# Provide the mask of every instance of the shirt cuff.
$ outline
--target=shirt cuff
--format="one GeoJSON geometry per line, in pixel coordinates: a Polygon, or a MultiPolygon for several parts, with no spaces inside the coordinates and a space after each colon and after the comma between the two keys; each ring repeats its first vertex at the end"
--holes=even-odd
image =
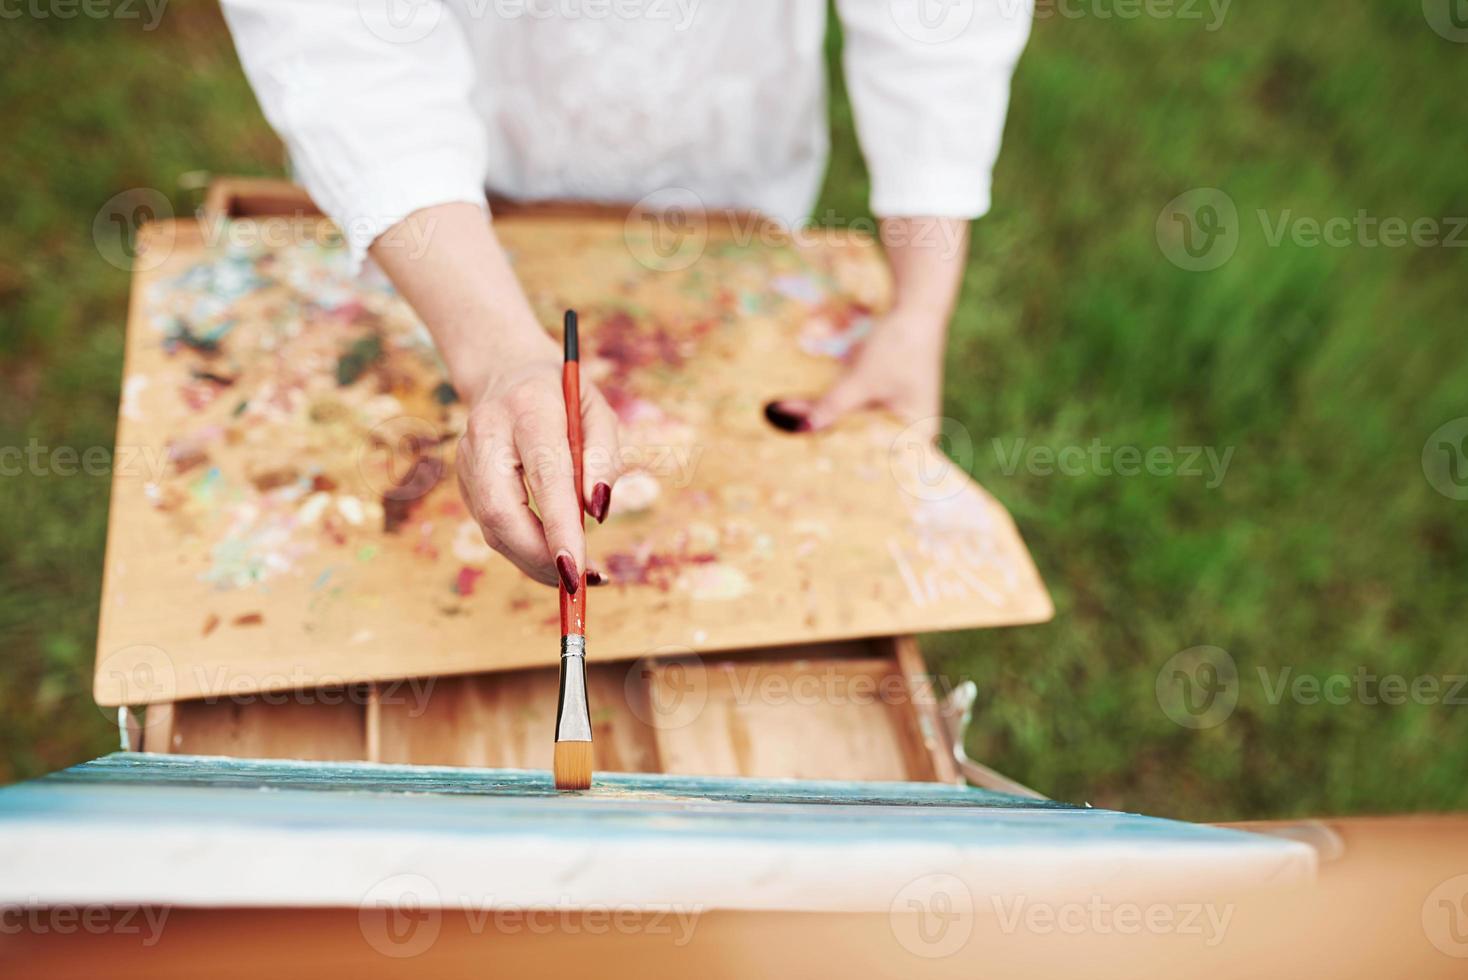
{"type": "Polygon", "coordinates": [[[337,223],[347,244],[354,273],[360,269],[369,248],[382,234],[416,211],[433,206],[452,203],[472,203],[487,212],[483,169],[470,159],[464,157],[461,146],[444,146],[396,159],[375,168],[322,201],[324,210],[337,223]]]}
{"type": "Polygon", "coordinates": [[[877,164],[872,167],[872,185],[870,205],[873,214],[879,217],[930,217],[972,219],[982,217],[991,207],[991,177],[978,168],[949,168],[927,165],[894,167],[877,164]]]}

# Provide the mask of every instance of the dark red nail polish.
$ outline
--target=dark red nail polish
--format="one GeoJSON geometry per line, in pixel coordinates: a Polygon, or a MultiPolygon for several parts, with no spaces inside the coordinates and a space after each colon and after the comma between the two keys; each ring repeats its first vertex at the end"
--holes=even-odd
{"type": "Polygon", "coordinates": [[[593,518],[599,523],[603,523],[607,515],[609,509],[611,490],[610,485],[604,482],[599,482],[594,487],[588,509],[593,518]]]}
{"type": "Polygon", "coordinates": [[[607,584],[608,579],[600,572],[593,569],[589,569],[586,574],[586,584],[590,587],[601,586],[607,584]]]}
{"type": "Polygon", "coordinates": [[[568,594],[574,595],[578,590],[580,583],[574,562],[568,555],[560,554],[555,559],[556,567],[562,584],[568,594]]]}
{"type": "Polygon", "coordinates": [[[809,421],[805,416],[792,412],[785,408],[778,402],[771,402],[765,406],[765,415],[770,424],[783,431],[795,433],[810,431],[811,427],[809,421]]]}

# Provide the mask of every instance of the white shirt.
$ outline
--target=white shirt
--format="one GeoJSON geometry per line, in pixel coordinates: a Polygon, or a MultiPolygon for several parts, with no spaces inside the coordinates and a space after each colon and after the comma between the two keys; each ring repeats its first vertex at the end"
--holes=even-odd
{"type": "MultiPolygon", "coordinates": [[[[377,236],[417,209],[461,200],[484,204],[484,189],[515,199],[573,199],[629,203],[676,187],[691,191],[704,206],[752,208],[792,225],[807,217],[819,191],[828,156],[824,0],[221,0],[241,61],[269,121],[286,142],[298,177],[324,211],[342,227],[357,260],[377,236]]],[[[874,214],[977,218],[989,209],[991,171],[999,150],[1012,71],[1029,34],[1032,0],[838,0],[844,35],[844,69],[860,141],[871,177],[874,214]]]]}

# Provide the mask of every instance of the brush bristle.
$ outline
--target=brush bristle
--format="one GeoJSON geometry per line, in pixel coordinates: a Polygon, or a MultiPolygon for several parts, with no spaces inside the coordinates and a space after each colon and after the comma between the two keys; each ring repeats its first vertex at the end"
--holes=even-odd
{"type": "Polygon", "coordinates": [[[555,743],[553,769],[556,788],[562,790],[587,790],[591,784],[593,761],[593,743],[589,741],[566,741],[555,743]]]}

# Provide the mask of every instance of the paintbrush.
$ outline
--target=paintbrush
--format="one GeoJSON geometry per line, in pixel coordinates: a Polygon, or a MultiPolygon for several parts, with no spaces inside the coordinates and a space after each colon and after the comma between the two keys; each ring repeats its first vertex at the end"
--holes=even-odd
{"type": "MultiPolygon", "coordinates": [[[[590,788],[593,760],[592,734],[587,698],[585,663],[585,612],[586,580],[584,572],[577,572],[582,576],[578,587],[569,591],[563,580],[559,587],[561,630],[560,686],[557,711],[553,769],[556,789],[577,790],[590,788]]],[[[569,309],[564,316],[563,392],[575,490],[584,527],[585,504],[582,495],[582,447],[579,384],[579,353],[577,314],[569,309]]]]}

